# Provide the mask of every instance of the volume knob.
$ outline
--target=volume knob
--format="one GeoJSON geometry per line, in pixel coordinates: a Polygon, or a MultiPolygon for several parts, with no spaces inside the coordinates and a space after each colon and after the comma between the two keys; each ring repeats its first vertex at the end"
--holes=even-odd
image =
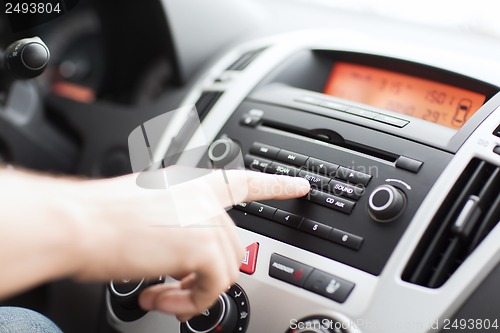
{"type": "Polygon", "coordinates": [[[404,210],[406,205],[406,198],[403,192],[391,185],[381,185],[374,190],[371,194],[368,201],[368,212],[373,219],[378,222],[389,222],[400,216],[404,210]]]}

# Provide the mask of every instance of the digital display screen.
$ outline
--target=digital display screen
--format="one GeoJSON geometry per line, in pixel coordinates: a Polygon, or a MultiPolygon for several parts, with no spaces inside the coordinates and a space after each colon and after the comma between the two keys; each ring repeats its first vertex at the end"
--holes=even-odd
{"type": "Polygon", "coordinates": [[[456,130],[460,129],[467,121],[485,102],[487,96],[472,91],[433,81],[391,71],[366,66],[343,62],[338,62],[334,66],[324,90],[326,94],[388,110],[440,124],[456,130]]]}

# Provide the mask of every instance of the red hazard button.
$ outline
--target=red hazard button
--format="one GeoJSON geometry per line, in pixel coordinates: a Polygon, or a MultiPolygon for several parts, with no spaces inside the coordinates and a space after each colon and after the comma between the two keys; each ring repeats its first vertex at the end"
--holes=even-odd
{"type": "Polygon", "coordinates": [[[250,245],[246,248],[246,251],[245,256],[240,267],[240,271],[247,274],[251,275],[254,274],[256,267],[258,252],[259,246],[259,242],[258,244],[257,242],[250,245]]]}

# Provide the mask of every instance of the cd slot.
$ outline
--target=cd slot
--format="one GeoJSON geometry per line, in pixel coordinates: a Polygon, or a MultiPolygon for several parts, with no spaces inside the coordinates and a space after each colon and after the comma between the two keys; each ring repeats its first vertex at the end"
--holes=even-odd
{"type": "Polygon", "coordinates": [[[401,156],[381,149],[348,140],[345,140],[343,136],[333,130],[321,128],[309,129],[303,128],[296,126],[266,119],[263,119],[258,129],[271,129],[280,131],[295,135],[303,138],[312,139],[333,145],[342,148],[388,162],[394,165],[401,156]]]}

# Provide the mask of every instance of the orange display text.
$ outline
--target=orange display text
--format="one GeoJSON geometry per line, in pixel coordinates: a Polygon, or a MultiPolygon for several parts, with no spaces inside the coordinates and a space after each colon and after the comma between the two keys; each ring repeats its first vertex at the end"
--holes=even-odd
{"type": "Polygon", "coordinates": [[[456,130],[460,129],[471,116],[484,104],[486,96],[482,94],[445,84],[404,74],[351,63],[337,62],[333,68],[323,93],[330,95],[407,115],[440,124],[456,130]]]}

